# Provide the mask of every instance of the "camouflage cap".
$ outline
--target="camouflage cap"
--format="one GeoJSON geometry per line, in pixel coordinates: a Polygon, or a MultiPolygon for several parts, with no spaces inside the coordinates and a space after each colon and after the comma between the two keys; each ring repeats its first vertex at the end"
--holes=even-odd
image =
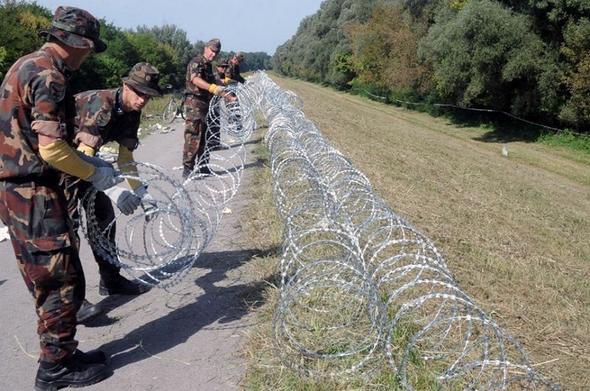
{"type": "Polygon", "coordinates": [[[224,59],[219,59],[218,64],[217,62],[217,67],[221,67],[224,68],[229,66],[229,63],[227,59],[223,58],[224,59]]]}
{"type": "Polygon", "coordinates": [[[244,61],[245,56],[243,52],[239,51],[235,54],[235,58],[240,62],[244,61]]]}
{"type": "Polygon", "coordinates": [[[152,96],[161,96],[162,94],[161,89],[158,83],[159,83],[160,74],[157,68],[146,62],[140,62],[133,66],[128,76],[122,79],[124,83],[129,85],[138,92],[152,96]]]}
{"type": "Polygon", "coordinates": [[[221,50],[221,43],[219,39],[215,38],[213,38],[206,43],[206,46],[213,50],[213,51],[218,52],[221,50]]]}
{"type": "Polygon", "coordinates": [[[39,32],[42,37],[50,35],[67,45],[76,48],[84,49],[91,48],[97,53],[103,52],[107,47],[105,43],[99,39],[100,28],[100,24],[97,19],[88,12],[80,8],[64,6],[60,6],[55,11],[50,29],[39,32]]]}

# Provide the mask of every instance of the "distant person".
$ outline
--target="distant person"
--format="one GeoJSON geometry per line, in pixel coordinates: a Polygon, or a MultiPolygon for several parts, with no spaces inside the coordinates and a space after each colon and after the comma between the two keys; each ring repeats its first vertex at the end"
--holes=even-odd
{"type": "Polygon", "coordinates": [[[235,98],[225,93],[221,87],[216,84],[217,79],[212,68],[212,62],[221,50],[221,41],[215,38],[207,42],[203,49],[203,53],[198,55],[188,63],[186,75],[186,90],[185,111],[186,115],[183,154],[183,178],[187,178],[195,168],[195,164],[199,166],[199,172],[204,175],[211,175],[211,171],[208,165],[209,159],[209,150],[206,146],[208,136],[207,121],[207,114],[211,98],[215,95],[220,95],[232,102],[235,98]]]}
{"type": "Polygon", "coordinates": [[[229,61],[226,59],[221,59],[217,62],[216,69],[217,73],[216,75],[217,79],[217,83],[220,85],[225,84],[225,72],[229,65],[229,61]]]}
{"type": "MultiPolygon", "coordinates": [[[[85,284],[76,238],[72,232],[64,191],[58,179],[63,172],[82,179],[100,190],[106,190],[118,182],[113,168],[99,159],[79,155],[71,146],[71,125],[73,121],[73,98],[68,89],[68,80],[71,72],[77,70],[92,51],[101,53],[107,47],[99,38],[100,23],[87,11],[72,7],[57,7],[50,28],[40,34],[49,39],[38,51],[21,57],[8,71],[0,88],[0,217],[8,229],[19,268],[27,287],[34,299],[38,322],[37,328],[41,349],[35,383],[36,391],[54,390],[70,386],[79,387],[96,383],[111,375],[106,354],[100,351],[84,353],[77,349],[76,332],[76,314],[85,296],[85,284]]],[[[12,389],[4,379],[2,389],[12,389]]]]}
{"type": "Polygon", "coordinates": [[[225,71],[225,76],[224,81],[226,85],[233,83],[242,83],[246,82],[240,73],[240,64],[244,61],[245,55],[239,50],[230,60],[228,66],[225,71]]]}
{"type": "MultiPolygon", "coordinates": [[[[76,95],[75,141],[79,151],[93,157],[103,144],[115,141],[118,145],[118,166],[127,174],[138,176],[134,164],[133,152],[139,145],[138,129],[142,110],[152,96],[161,96],[161,90],[158,84],[160,75],[159,71],[149,63],[141,62],[133,67],[119,88],[87,91],[76,95]]],[[[115,217],[111,199],[123,214],[129,215],[141,204],[146,211],[156,209],[155,201],[141,181],[127,180],[134,193],[116,185],[104,192],[97,192],[94,205],[95,217],[102,230],[109,227],[108,236],[114,247],[116,224],[109,225],[115,217]]],[[[98,249],[92,248],[95,260],[98,264],[100,277],[99,294],[104,296],[117,294],[124,295],[140,295],[149,289],[144,285],[130,281],[120,274],[120,268],[112,264],[98,249]]],[[[85,181],[68,186],[68,208],[75,223],[79,220],[77,203],[90,187],[85,181]]],[[[82,323],[101,313],[101,309],[85,300],[77,315],[78,321],[82,323]]]]}
{"type": "MultiPolygon", "coordinates": [[[[208,147],[209,150],[212,151],[221,149],[221,144],[220,123],[215,123],[217,124],[210,125],[209,133],[210,133],[207,139],[208,147]]],[[[229,65],[228,59],[220,59],[216,65],[216,84],[220,85],[224,85],[225,73],[226,70],[229,65]]],[[[218,106],[215,106],[215,118],[219,118],[219,111],[218,106]]]]}

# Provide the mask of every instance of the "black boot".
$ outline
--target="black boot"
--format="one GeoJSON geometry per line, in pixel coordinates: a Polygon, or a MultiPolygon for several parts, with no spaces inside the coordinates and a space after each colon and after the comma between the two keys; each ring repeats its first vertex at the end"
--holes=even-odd
{"type": "Polygon", "coordinates": [[[103,313],[103,310],[97,305],[95,305],[86,300],[84,300],[76,315],[77,323],[82,324],[86,322],[103,313]]]}
{"type": "Polygon", "coordinates": [[[72,356],[59,363],[53,364],[41,363],[37,372],[35,383],[35,391],[55,391],[62,388],[69,387],[81,387],[91,385],[99,382],[107,378],[112,374],[112,370],[105,364],[89,364],[75,359],[75,355],[72,356]]]}
{"type": "Polygon", "coordinates": [[[199,172],[201,176],[211,176],[213,173],[210,169],[208,165],[203,165],[199,167],[199,172]]]}
{"type": "Polygon", "coordinates": [[[73,359],[85,364],[100,364],[109,365],[110,361],[110,357],[104,352],[100,350],[94,350],[86,352],[83,352],[77,349],[76,350],[73,355],[73,359]]]}
{"type": "Polygon", "coordinates": [[[192,169],[185,167],[184,166],[182,176],[183,180],[188,178],[190,175],[192,171],[192,169]]]}
{"type": "Polygon", "coordinates": [[[99,295],[105,296],[117,294],[124,295],[139,295],[144,293],[148,291],[150,288],[142,284],[130,281],[125,278],[119,274],[108,276],[101,276],[99,287],[99,295]]]}

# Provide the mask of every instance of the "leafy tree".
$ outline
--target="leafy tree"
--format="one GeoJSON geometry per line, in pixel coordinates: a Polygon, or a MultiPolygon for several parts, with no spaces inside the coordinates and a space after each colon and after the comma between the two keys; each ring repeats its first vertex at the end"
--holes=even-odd
{"type": "Polygon", "coordinates": [[[428,67],[418,58],[417,50],[420,39],[426,34],[426,24],[418,20],[413,22],[411,17],[400,5],[380,4],[374,8],[372,16],[365,24],[353,24],[346,30],[351,41],[352,51],[351,61],[361,83],[374,86],[383,91],[415,90],[424,91],[428,86],[428,67]]]}
{"type": "Polygon", "coordinates": [[[273,68],[285,74],[323,83],[328,83],[340,88],[346,88],[353,75],[350,67],[342,67],[342,59],[351,52],[350,43],[345,32],[345,27],[351,23],[366,21],[370,17],[372,9],[377,0],[327,0],[322,3],[319,11],[315,14],[303,19],[295,35],[284,44],[278,47],[273,58],[273,68]]]}
{"type": "Polygon", "coordinates": [[[168,83],[179,84],[177,73],[179,60],[173,47],[166,43],[160,42],[151,34],[146,33],[127,33],[127,38],[135,48],[139,54],[140,61],[146,61],[158,68],[161,74],[161,83],[164,84],[168,83]]]}
{"type": "Polygon", "coordinates": [[[435,87],[443,98],[465,105],[480,105],[513,111],[519,114],[527,114],[535,111],[539,105],[537,82],[538,75],[541,73],[545,46],[538,36],[532,32],[530,20],[526,16],[515,13],[496,2],[489,0],[472,0],[456,13],[450,10],[437,16],[437,21],[431,28],[420,49],[421,55],[432,64],[435,87]]]}
{"type": "Polygon", "coordinates": [[[51,13],[47,10],[35,4],[31,4],[20,1],[4,1],[0,8],[0,19],[2,22],[2,27],[0,30],[0,44],[4,49],[3,60],[0,64],[0,74],[4,75],[8,69],[18,58],[39,48],[43,44],[44,39],[38,36],[38,30],[49,27],[51,19],[51,13]]]}
{"type": "Polygon", "coordinates": [[[567,75],[566,80],[571,96],[567,103],[562,108],[560,114],[561,119],[571,124],[586,125],[590,124],[590,18],[582,18],[575,22],[570,22],[564,30],[564,43],[562,46],[561,51],[571,65],[570,71],[567,75]]]}

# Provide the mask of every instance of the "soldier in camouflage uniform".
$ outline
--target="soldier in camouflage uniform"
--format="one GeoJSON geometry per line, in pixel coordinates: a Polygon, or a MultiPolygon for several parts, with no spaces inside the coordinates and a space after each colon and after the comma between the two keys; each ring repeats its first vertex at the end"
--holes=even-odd
{"type": "Polygon", "coordinates": [[[244,60],[245,56],[242,52],[238,51],[230,60],[228,66],[225,71],[224,84],[228,85],[232,83],[244,83],[245,79],[241,76],[240,71],[240,65],[244,60]]]}
{"type": "MultiPolygon", "coordinates": [[[[240,73],[240,64],[244,59],[244,55],[242,52],[238,51],[229,61],[225,71],[223,83],[225,85],[235,85],[238,83],[242,83],[246,82],[240,73]]],[[[241,131],[241,116],[239,108],[239,103],[237,100],[227,105],[230,113],[233,113],[228,120],[229,125],[235,125],[237,131],[241,131]]]]}
{"type": "Polygon", "coordinates": [[[229,63],[227,59],[223,58],[217,62],[216,69],[217,73],[216,77],[217,77],[216,83],[220,85],[225,84],[225,74],[226,70],[229,65],[229,63]]]}
{"type": "Polygon", "coordinates": [[[210,175],[211,171],[208,166],[209,156],[209,151],[206,145],[208,132],[206,119],[210,100],[214,94],[222,96],[231,102],[236,98],[227,94],[216,83],[216,77],[212,69],[212,62],[222,48],[219,39],[211,39],[205,46],[202,54],[198,55],[189,62],[186,75],[185,108],[186,117],[185,126],[183,157],[183,178],[188,177],[197,164],[201,174],[210,175]]]}
{"type": "MultiPolygon", "coordinates": [[[[147,63],[138,63],[131,70],[128,77],[124,78],[122,87],[113,89],[86,91],[75,96],[76,108],[76,132],[74,141],[80,151],[93,157],[103,144],[113,141],[118,143],[119,149],[117,162],[120,169],[127,174],[137,176],[133,154],[139,143],[138,132],[142,110],[152,96],[162,96],[158,83],[160,75],[158,69],[147,63]]],[[[114,242],[116,227],[111,223],[114,218],[113,201],[124,214],[132,214],[141,201],[144,210],[148,212],[156,209],[155,201],[141,182],[128,179],[128,183],[136,197],[124,199],[119,198],[119,194],[129,194],[122,191],[120,187],[113,187],[104,192],[97,192],[94,207],[99,226],[104,229],[109,228],[109,239],[114,242]]],[[[108,261],[100,252],[93,248],[93,254],[98,265],[100,274],[99,293],[104,296],[113,294],[136,295],[146,292],[148,287],[128,280],[120,275],[120,268],[108,261]]],[[[68,175],[68,208],[74,221],[78,223],[77,203],[91,186],[86,182],[81,182],[68,175]]],[[[85,301],[78,313],[78,322],[83,323],[101,312],[100,308],[85,301]]]]}
{"type": "Polygon", "coordinates": [[[0,217],[8,229],[19,268],[25,282],[35,301],[41,350],[35,385],[35,390],[52,390],[68,386],[82,386],[95,383],[111,375],[104,352],[84,353],[76,349],[76,312],[84,297],[85,288],[82,268],[66,205],[64,190],[58,185],[60,172],[66,172],[91,183],[98,189],[105,190],[118,182],[112,167],[99,159],[80,157],[69,143],[72,139],[73,99],[67,89],[69,73],[77,69],[92,51],[101,52],[107,47],[99,38],[99,22],[86,11],[71,7],[57,7],[50,29],[41,33],[48,36],[48,42],[37,51],[20,58],[8,71],[0,88],[0,217]]]}
{"type": "MultiPolygon", "coordinates": [[[[218,123],[216,124],[210,125],[210,135],[207,140],[209,146],[209,150],[212,151],[217,150],[221,148],[221,142],[220,127],[218,123]]],[[[224,85],[225,73],[226,70],[229,65],[228,59],[221,59],[217,62],[216,69],[216,85],[224,85]]],[[[215,106],[214,111],[215,117],[219,117],[219,110],[218,106],[215,106]]]]}

